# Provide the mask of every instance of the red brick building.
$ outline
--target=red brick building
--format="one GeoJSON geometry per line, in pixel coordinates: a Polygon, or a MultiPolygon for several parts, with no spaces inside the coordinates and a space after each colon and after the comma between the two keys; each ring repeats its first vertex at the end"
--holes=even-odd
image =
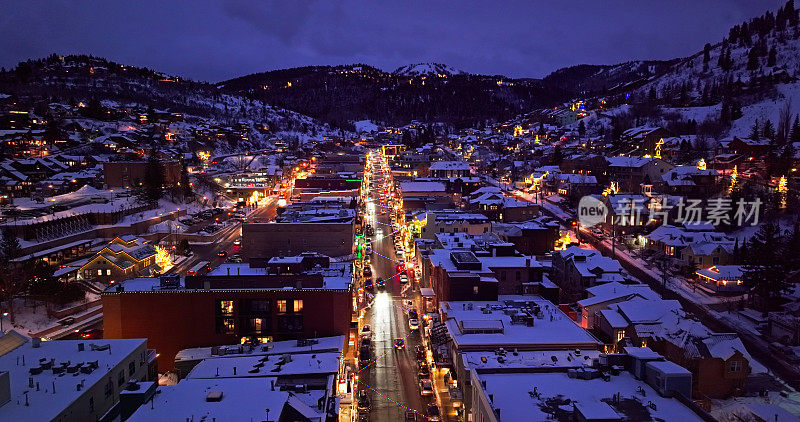
{"type": "Polygon", "coordinates": [[[104,314],[104,337],[109,338],[148,338],[148,344],[159,352],[159,366],[171,370],[176,352],[188,348],[239,343],[242,339],[281,340],[348,334],[352,313],[352,269],[350,263],[336,263],[324,268],[307,269],[301,274],[277,274],[266,268],[253,268],[243,264],[224,264],[205,276],[178,278],[141,278],[124,281],[106,290],[102,295],[104,314]]]}

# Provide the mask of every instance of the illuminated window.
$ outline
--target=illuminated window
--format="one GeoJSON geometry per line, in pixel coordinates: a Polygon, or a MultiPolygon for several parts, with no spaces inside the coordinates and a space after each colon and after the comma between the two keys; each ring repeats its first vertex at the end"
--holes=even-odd
{"type": "Polygon", "coordinates": [[[233,314],[233,309],[234,305],[232,300],[223,300],[219,302],[219,307],[221,315],[222,314],[228,315],[233,314]]]}
{"type": "Polygon", "coordinates": [[[278,300],[277,302],[278,312],[281,313],[285,313],[287,310],[287,301],[285,300],[278,300]]]}
{"type": "Polygon", "coordinates": [[[619,330],[617,333],[617,342],[621,341],[625,336],[625,330],[619,330]]]}
{"type": "Polygon", "coordinates": [[[107,269],[106,271],[106,275],[109,275],[110,277],[111,273],[111,269],[107,269]]]}
{"type": "Polygon", "coordinates": [[[303,310],[303,300],[294,300],[294,311],[295,313],[302,312],[303,310]]]}
{"type": "Polygon", "coordinates": [[[230,318],[225,318],[224,320],[223,318],[222,329],[223,327],[222,333],[225,334],[233,334],[235,330],[235,324],[234,319],[230,318]]]}

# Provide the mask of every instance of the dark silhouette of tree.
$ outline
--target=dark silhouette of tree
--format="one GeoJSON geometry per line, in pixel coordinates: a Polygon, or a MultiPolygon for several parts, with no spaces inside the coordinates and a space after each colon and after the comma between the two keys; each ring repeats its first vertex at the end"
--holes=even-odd
{"type": "Polygon", "coordinates": [[[12,323],[15,321],[14,306],[14,302],[15,298],[25,291],[27,287],[26,279],[19,264],[11,261],[19,256],[20,252],[20,247],[18,238],[14,235],[10,229],[6,228],[3,232],[2,240],[0,240],[0,295],[5,303],[5,306],[9,314],[9,318],[12,323]]]}
{"type": "Polygon", "coordinates": [[[764,124],[762,128],[762,136],[766,139],[770,140],[774,140],[775,136],[775,130],[770,120],[769,119],[764,122],[764,124]]]}
{"type": "Polygon", "coordinates": [[[763,224],[753,237],[746,256],[743,269],[743,281],[750,289],[753,294],[762,300],[763,309],[765,313],[774,302],[789,287],[787,278],[794,265],[796,252],[788,248],[791,244],[781,233],[778,225],[771,222],[763,224]]]}

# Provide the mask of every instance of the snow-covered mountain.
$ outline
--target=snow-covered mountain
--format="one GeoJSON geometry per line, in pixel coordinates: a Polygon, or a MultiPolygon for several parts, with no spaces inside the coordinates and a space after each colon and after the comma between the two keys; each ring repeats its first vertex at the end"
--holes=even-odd
{"type": "Polygon", "coordinates": [[[447,75],[464,74],[464,71],[456,69],[449,65],[438,63],[419,63],[415,64],[411,64],[399,67],[391,73],[400,76],[408,76],[413,77],[425,75],[447,75]]]}
{"type": "Polygon", "coordinates": [[[684,119],[722,123],[725,127],[717,136],[747,136],[756,119],[763,124],[767,119],[776,126],[782,110],[790,106],[792,119],[800,109],[800,28],[797,12],[790,1],[776,13],[770,12],[733,27],[722,41],[708,44],[693,55],[672,61],[669,65],[644,78],[614,87],[604,94],[615,107],[607,114],[614,114],[628,110],[630,104],[642,104],[659,105],[663,114],[676,114],[684,119]]]}

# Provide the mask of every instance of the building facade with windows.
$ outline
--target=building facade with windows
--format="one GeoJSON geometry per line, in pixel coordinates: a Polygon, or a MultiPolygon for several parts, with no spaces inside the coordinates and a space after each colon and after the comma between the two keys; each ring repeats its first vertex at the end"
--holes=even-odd
{"type": "Polygon", "coordinates": [[[104,335],[108,338],[127,338],[146,337],[160,355],[159,365],[171,370],[176,352],[188,348],[239,343],[247,340],[272,341],[348,334],[353,307],[352,292],[352,268],[350,263],[327,263],[324,267],[315,261],[313,266],[296,273],[278,273],[273,267],[256,268],[243,264],[224,264],[206,275],[181,278],[141,278],[124,281],[106,290],[102,296],[104,311],[104,335]]]}

